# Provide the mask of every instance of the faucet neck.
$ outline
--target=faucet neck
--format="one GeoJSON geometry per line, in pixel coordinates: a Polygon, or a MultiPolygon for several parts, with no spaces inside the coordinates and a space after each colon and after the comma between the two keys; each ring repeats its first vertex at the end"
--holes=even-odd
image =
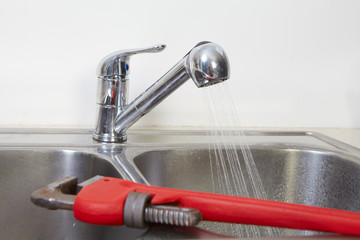
{"type": "Polygon", "coordinates": [[[154,108],[172,93],[187,81],[190,77],[187,72],[185,65],[186,60],[187,59],[183,58],[171,69],[168,72],[152,85],[144,92],[124,108],[115,119],[115,132],[124,132],[138,120],[143,116],[149,112],[154,108]]]}

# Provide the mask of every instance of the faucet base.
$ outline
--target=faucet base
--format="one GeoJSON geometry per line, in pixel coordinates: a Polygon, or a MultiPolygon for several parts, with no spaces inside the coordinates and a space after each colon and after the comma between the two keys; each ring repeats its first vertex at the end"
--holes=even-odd
{"type": "Polygon", "coordinates": [[[115,135],[105,134],[100,134],[102,135],[95,133],[97,132],[93,132],[93,139],[99,142],[114,143],[119,143],[126,142],[127,140],[127,136],[126,134],[120,135],[121,134],[114,136],[115,135]]]}
{"type": "Polygon", "coordinates": [[[95,129],[93,133],[93,137],[96,141],[103,142],[114,143],[125,142],[127,139],[126,132],[124,131],[115,131],[114,126],[114,121],[117,114],[117,113],[121,111],[120,107],[119,107],[115,105],[106,105],[98,104],[98,116],[96,125],[95,129]]]}

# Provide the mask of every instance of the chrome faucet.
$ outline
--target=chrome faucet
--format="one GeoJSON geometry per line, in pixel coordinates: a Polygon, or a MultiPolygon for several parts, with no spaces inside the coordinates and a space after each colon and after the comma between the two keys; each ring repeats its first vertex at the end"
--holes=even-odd
{"type": "Polygon", "coordinates": [[[216,44],[209,42],[200,42],[192,49],[171,69],[162,77],[130,103],[128,105],[129,64],[130,56],[140,53],[153,53],[162,51],[166,45],[156,45],[149,48],[119,51],[111,54],[104,58],[99,64],[97,69],[98,81],[97,103],[98,107],[98,117],[96,127],[93,136],[95,140],[103,142],[124,142],[127,140],[126,131],[130,126],[151,110],[174,91],[190,78],[192,78],[197,87],[203,87],[218,83],[228,79],[230,73],[228,59],[223,49],[216,44]]]}

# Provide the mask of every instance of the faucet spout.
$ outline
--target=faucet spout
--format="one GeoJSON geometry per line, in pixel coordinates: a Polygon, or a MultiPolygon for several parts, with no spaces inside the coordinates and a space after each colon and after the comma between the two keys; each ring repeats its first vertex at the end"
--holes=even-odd
{"type": "Polygon", "coordinates": [[[190,78],[192,79],[197,87],[206,87],[226,80],[230,77],[229,61],[224,51],[219,45],[209,42],[201,42],[192,49],[172,68],[156,82],[129,104],[127,104],[127,96],[129,65],[129,56],[134,53],[147,52],[158,52],[164,49],[166,45],[157,45],[151,48],[117,52],[104,60],[98,68],[99,83],[98,91],[99,99],[98,121],[93,135],[95,140],[105,142],[125,142],[127,139],[126,134],[126,130],[142,117],[149,112],[190,78]],[[120,58],[118,53],[121,53],[120,58]],[[124,52],[126,56],[123,57],[124,52]]]}
{"type": "Polygon", "coordinates": [[[222,48],[216,44],[209,42],[204,42],[197,45],[182,59],[178,63],[156,82],[143,93],[125,107],[123,111],[119,113],[115,120],[115,132],[124,132],[139,119],[150,111],[190,78],[192,78],[197,87],[206,87],[226,80],[229,78],[230,74],[228,59],[222,48]]]}

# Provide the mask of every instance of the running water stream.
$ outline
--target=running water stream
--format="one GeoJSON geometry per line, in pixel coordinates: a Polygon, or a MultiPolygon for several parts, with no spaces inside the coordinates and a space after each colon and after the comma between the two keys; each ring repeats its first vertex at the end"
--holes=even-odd
{"type": "MultiPolygon", "coordinates": [[[[213,143],[209,148],[210,162],[213,188],[214,192],[223,194],[250,197],[261,199],[267,198],[263,185],[244,133],[240,124],[239,117],[230,94],[229,87],[225,81],[223,83],[215,85],[209,88],[203,88],[204,98],[208,111],[206,115],[208,120],[208,126],[213,126],[209,133],[213,138],[213,143]]],[[[264,227],[260,227],[252,225],[230,224],[218,224],[215,231],[227,234],[231,232],[234,237],[249,237],[278,236],[279,232],[277,228],[264,227]]]]}

